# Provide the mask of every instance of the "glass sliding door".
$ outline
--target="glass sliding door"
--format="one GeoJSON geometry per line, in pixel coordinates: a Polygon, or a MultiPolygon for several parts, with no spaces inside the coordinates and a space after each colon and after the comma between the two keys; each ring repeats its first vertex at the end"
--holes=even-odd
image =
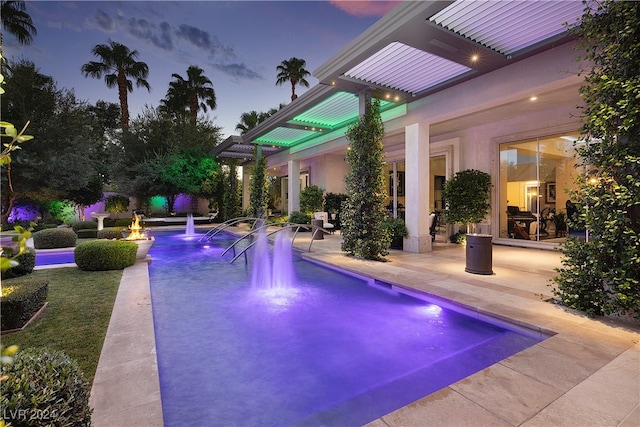
{"type": "Polygon", "coordinates": [[[573,186],[573,180],[576,174],[574,142],[578,137],[577,132],[571,134],[525,140],[501,144],[500,149],[500,176],[499,180],[500,208],[499,220],[500,230],[499,237],[504,238],[540,241],[562,242],[565,236],[565,231],[562,226],[556,227],[556,216],[566,214],[567,190],[573,186]]]}

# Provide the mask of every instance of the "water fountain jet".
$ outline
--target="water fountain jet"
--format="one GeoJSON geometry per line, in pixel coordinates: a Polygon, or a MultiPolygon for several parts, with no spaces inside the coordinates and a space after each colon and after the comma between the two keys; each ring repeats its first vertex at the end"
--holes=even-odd
{"type": "Polygon", "coordinates": [[[195,234],[195,226],[194,221],[193,214],[189,213],[187,216],[187,219],[185,233],[186,236],[194,236],[195,234]]]}
{"type": "Polygon", "coordinates": [[[271,254],[268,238],[264,229],[261,229],[256,235],[256,240],[253,257],[254,260],[251,279],[251,284],[252,288],[264,290],[282,290],[291,289],[295,279],[293,264],[293,257],[291,241],[285,233],[277,233],[276,241],[271,254]]]}

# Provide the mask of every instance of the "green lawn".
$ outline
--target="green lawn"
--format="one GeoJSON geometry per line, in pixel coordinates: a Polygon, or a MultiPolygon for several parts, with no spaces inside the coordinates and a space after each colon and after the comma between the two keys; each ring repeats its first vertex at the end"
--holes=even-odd
{"type": "MultiPolygon", "coordinates": [[[[75,267],[38,270],[26,277],[47,279],[49,283],[48,305],[43,314],[23,331],[3,336],[2,343],[5,348],[10,345],[16,344],[22,349],[30,347],[47,347],[64,352],[76,361],[88,381],[92,384],[123,270],[103,271],[83,271],[75,267]]],[[[3,280],[3,286],[22,279],[21,278],[3,280]]]]}

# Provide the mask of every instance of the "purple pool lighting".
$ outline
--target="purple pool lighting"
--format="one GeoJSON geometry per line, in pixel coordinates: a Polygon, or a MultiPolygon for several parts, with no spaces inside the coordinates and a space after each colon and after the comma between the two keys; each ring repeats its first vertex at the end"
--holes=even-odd
{"type": "Polygon", "coordinates": [[[48,252],[36,251],[36,266],[46,266],[62,264],[71,264],[75,263],[73,247],[69,250],[63,251],[54,251],[48,252]]]}
{"type": "Polygon", "coordinates": [[[231,236],[219,237],[207,244],[171,238],[159,232],[151,252],[150,279],[164,421],[166,426],[191,426],[214,425],[226,426],[309,425],[362,425],[470,375],[546,338],[536,333],[475,319],[429,300],[408,295],[387,284],[364,280],[305,261],[294,255],[292,278],[295,283],[283,288],[279,274],[270,273],[270,285],[251,283],[254,264],[265,262],[272,270],[283,263],[270,247],[268,255],[256,256],[258,246],[250,248],[247,265],[242,257],[230,265],[233,254],[219,255],[233,240],[231,236]]]}

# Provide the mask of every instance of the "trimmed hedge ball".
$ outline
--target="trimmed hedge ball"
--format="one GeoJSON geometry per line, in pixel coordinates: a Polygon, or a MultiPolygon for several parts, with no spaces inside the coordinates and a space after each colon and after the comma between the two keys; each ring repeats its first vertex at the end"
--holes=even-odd
{"type": "Polygon", "coordinates": [[[101,230],[97,231],[97,238],[100,239],[118,239],[122,238],[122,234],[121,230],[125,229],[123,228],[125,227],[106,227],[101,230]]]}
{"type": "MultiPolygon", "coordinates": [[[[18,265],[7,270],[1,273],[1,279],[6,279],[23,276],[32,273],[34,269],[36,261],[36,252],[34,248],[27,247],[25,252],[16,258],[18,265]]],[[[17,254],[18,248],[11,248],[12,252],[10,254],[6,248],[2,256],[12,257],[14,252],[17,254]]]]}
{"type": "Polygon", "coordinates": [[[48,295],[48,281],[40,279],[26,278],[20,278],[3,282],[2,287],[2,297],[0,297],[0,326],[3,331],[7,330],[22,328],[45,303],[48,295]]]}
{"type": "Polygon", "coordinates": [[[136,243],[128,241],[99,239],[91,241],[83,242],[77,245],[74,251],[74,258],[77,265],[81,270],[90,271],[121,270],[136,263],[136,255],[138,247],[136,243]]]}
{"type": "Polygon", "coordinates": [[[73,247],[76,245],[77,237],[76,233],[70,228],[56,228],[52,229],[46,229],[38,231],[32,234],[35,249],[51,249],[58,248],[73,247]]]}

